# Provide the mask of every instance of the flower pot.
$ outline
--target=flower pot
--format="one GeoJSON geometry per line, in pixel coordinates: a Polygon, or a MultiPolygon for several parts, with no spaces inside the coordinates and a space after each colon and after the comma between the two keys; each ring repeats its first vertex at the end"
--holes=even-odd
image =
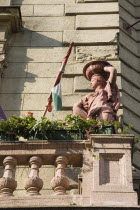
{"type": "Polygon", "coordinates": [[[102,126],[100,129],[98,126],[95,130],[96,134],[115,134],[115,130],[113,125],[108,125],[106,126],[102,126]]]}
{"type": "Polygon", "coordinates": [[[55,130],[53,131],[47,130],[45,135],[43,135],[39,133],[33,135],[28,138],[30,140],[80,140],[84,139],[84,134],[78,130],[55,130]]]}

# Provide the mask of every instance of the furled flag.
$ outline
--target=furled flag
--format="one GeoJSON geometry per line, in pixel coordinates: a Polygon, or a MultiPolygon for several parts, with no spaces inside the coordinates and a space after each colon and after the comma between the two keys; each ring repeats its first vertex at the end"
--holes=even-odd
{"type": "Polygon", "coordinates": [[[67,64],[68,59],[71,53],[72,48],[73,44],[72,42],[69,46],[69,48],[66,54],[66,55],[63,60],[62,64],[60,68],[59,73],[57,77],[53,88],[52,89],[51,93],[48,99],[48,106],[47,104],[46,109],[43,116],[44,118],[47,112],[47,111],[51,112],[53,109],[53,107],[55,111],[59,111],[62,110],[62,98],[61,89],[61,85],[60,81],[63,73],[64,73],[66,64],[67,64]],[[52,103],[53,101],[53,105],[52,107],[52,103]]]}
{"type": "Polygon", "coordinates": [[[61,83],[59,82],[56,86],[52,88],[52,99],[53,103],[54,111],[61,111],[62,109],[62,100],[61,87],[61,83]]]}

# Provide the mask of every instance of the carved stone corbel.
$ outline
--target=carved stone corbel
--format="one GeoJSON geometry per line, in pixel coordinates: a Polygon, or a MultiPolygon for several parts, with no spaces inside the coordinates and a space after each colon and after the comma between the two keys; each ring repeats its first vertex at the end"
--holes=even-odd
{"type": "Polygon", "coordinates": [[[56,158],[56,161],[55,161],[57,165],[55,177],[51,180],[51,184],[52,188],[54,191],[55,192],[54,195],[65,195],[67,194],[66,191],[67,190],[69,189],[69,184],[70,186],[69,180],[65,175],[65,167],[66,167],[68,163],[68,159],[64,156],[60,156],[56,158]]]}
{"type": "Polygon", "coordinates": [[[42,160],[41,158],[37,156],[33,156],[29,161],[31,169],[29,176],[26,181],[25,184],[25,188],[27,191],[26,197],[27,196],[29,196],[40,195],[39,191],[41,190],[43,186],[43,182],[41,178],[39,178],[39,169],[42,165],[42,160]]]}
{"type": "Polygon", "coordinates": [[[13,196],[13,192],[14,192],[17,186],[17,183],[14,178],[14,168],[16,167],[17,161],[16,159],[10,156],[9,156],[4,159],[3,164],[5,168],[3,177],[0,180],[0,197],[13,196]]]}

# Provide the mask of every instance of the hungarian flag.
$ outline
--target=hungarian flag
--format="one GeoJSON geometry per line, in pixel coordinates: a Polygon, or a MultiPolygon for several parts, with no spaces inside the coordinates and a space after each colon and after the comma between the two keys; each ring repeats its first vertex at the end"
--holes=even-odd
{"type": "Polygon", "coordinates": [[[60,85],[61,78],[65,70],[65,67],[67,63],[69,56],[70,56],[73,44],[72,42],[69,46],[69,48],[67,52],[65,57],[64,58],[62,63],[58,74],[54,85],[52,89],[51,93],[48,99],[48,106],[47,104],[46,109],[43,116],[44,118],[45,116],[48,110],[50,112],[53,110],[57,111],[61,111],[62,109],[62,100],[61,87],[61,83],[60,85]],[[53,101],[53,105],[52,107],[52,103],[53,101]]]}
{"type": "Polygon", "coordinates": [[[61,83],[59,82],[56,86],[52,88],[52,98],[54,111],[61,111],[62,109],[62,100],[61,87],[61,83]]]}

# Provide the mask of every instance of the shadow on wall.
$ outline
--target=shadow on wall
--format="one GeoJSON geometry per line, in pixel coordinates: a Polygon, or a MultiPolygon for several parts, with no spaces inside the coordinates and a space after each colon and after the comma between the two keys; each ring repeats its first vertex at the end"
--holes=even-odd
{"type": "MultiPolygon", "coordinates": [[[[28,104],[32,103],[32,104],[36,105],[36,101],[31,101],[30,98],[31,94],[35,94],[36,93],[41,95],[41,93],[48,94],[51,88],[47,83],[47,77],[55,77],[58,71],[55,67],[55,62],[52,54],[51,58],[51,53],[55,52],[53,48],[62,47],[62,32],[58,33],[52,32],[46,32],[42,33],[36,32],[31,31],[25,28],[23,28],[20,33],[13,34],[9,42],[9,46],[7,50],[6,60],[8,65],[3,74],[0,97],[1,105],[5,113],[8,117],[12,115],[21,115],[23,108],[23,104],[28,97],[28,104]],[[55,68],[51,67],[54,72],[48,73],[48,68],[47,63],[51,63],[49,65],[55,68]],[[45,67],[41,68],[41,65],[45,65],[45,67]],[[45,79],[44,84],[43,81],[44,77],[45,79]]],[[[45,103],[43,106],[40,101],[40,107],[42,106],[42,109],[45,109],[45,103]]],[[[26,115],[26,111],[22,113],[26,115]]],[[[47,102],[47,95],[46,97],[46,104],[47,102]]],[[[52,86],[53,84],[53,78],[52,80],[52,86]]]]}

